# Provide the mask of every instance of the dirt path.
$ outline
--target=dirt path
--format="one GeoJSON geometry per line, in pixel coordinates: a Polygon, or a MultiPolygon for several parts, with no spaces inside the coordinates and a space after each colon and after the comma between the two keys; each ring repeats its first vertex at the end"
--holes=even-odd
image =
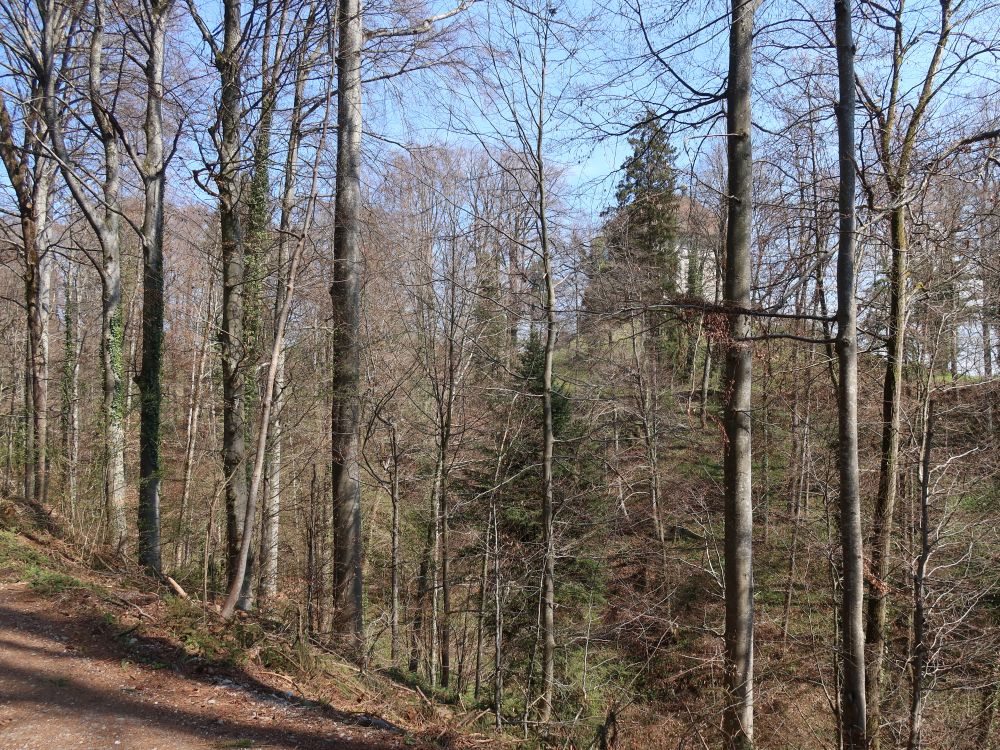
{"type": "MultiPolygon", "coordinates": [[[[378,730],[345,724],[343,718],[251,687],[241,686],[228,677],[184,673],[170,664],[136,665],[107,632],[107,626],[29,588],[26,584],[0,585],[0,750],[198,750],[247,747],[280,750],[387,750],[412,746],[413,740],[378,730]]],[[[155,645],[132,641],[133,649],[155,649],[155,645]]]]}

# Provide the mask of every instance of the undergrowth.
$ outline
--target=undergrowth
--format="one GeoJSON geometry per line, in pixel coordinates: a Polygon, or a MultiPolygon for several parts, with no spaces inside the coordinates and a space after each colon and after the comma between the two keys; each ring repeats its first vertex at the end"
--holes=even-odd
{"type": "Polygon", "coordinates": [[[224,623],[215,612],[198,602],[168,594],[149,597],[151,580],[128,577],[105,580],[100,573],[89,576],[82,570],[47,553],[12,530],[0,529],[0,581],[27,583],[34,591],[47,596],[88,595],[88,604],[107,632],[121,642],[127,656],[122,663],[140,663],[153,669],[164,668],[164,651],[148,649],[149,639],[165,638],[182,652],[181,659],[225,670],[263,669],[288,681],[281,689],[294,686],[299,693],[306,686],[314,703],[358,712],[364,700],[380,711],[388,710],[410,717],[433,718],[432,704],[456,706],[462,702],[456,692],[432,687],[425,679],[400,669],[372,669],[361,673],[335,653],[282,626],[279,621],[243,615],[224,623]],[[145,593],[137,600],[136,591],[145,593]],[[404,693],[399,686],[411,689],[404,693]]]}

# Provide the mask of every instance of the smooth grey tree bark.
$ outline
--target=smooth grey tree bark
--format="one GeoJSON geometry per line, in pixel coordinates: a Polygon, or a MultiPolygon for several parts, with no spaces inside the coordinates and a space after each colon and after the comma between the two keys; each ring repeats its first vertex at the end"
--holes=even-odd
{"type": "Polygon", "coordinates": [[[241,127],[242,69],[244,49],[240,0],[225,0],[223,16],[223,46],[215,60],[222,81],[218,117],[221,129],[216,184],[218,190],[223,281],[222,296],[222,323],[220,333],[223,397],[223,468],[225,476],[226,538],[228,584],[232,585],[236,575],[239,553],[244,537],[252,533],[252,519],[244,516],[247,500],[245,388],[244,355],[244,311],[245,253],[240,203],[241,191],[241,127]]]}
{"type": "MultiPolygon", "coordinates": [[[[252,417],[262,397],[263,384],[258,382],[258,366],[263,354],[264,316],[263,285],[267,270],[267,256],[272,235],[271,174],[272,140],[275,111],[281,90],[279,77],[284,69],[284,45],[289,37],[285,29],[289,7],[283,3],[276,7],[273,0],[268,0],[259,7],[263,20],[263,28],[256,42],[260,49],[260,80],[259,116],[254,137],[251,173],[245,203],[245,226],[246,272],[244,321],[247,356],[250,366],[246,369],[247,387],[246,409],[248,426],[252,427],[252,417]]],[[[272,522],[278,517],[269,515],[268,508],[277,498],[272,496],[273,483],[269,472],[271,451],[268,450],[264,479],[264,509],[261,520],[260,553],[272,549],[271,539],[277,531],[272,522]]],[[[269,580],[268,570],[262,564],[257,588],[258,600],[270,595],[269,581],[276,581],[276,575],[269,580]]],[[[281,298],[285,271],[279,257],[276,298],[281,298]]],[[[293,128],[289,136],[296,139],[299,135],[293,128]]],[[[275,412],[269,428],[273,429],[277,416],[275,412]]],[[[276,299],[275,321],[280,302],[276,299]]]]}
{"type": "Polygon", "coordinates": [[[79,264],[72,253],[69,258],[64,278],[65,294],[63,309],[64,349],[63,357],[61,395],[63,438],[63,457],[65,464],[66,497],[68,502],[71,523],[76,523],[78,502],[78,472],[80,421],[79,409],[80,395],[80,356],[83,343],[82,328],[82,318],[80,312],[79,264]]]}
{"type": "Polygon", "coordinates": [[[337,0],[337,165],[334,213],[335,222],[333,279],[330,288],[333,330],[333,388],[331,414],[331,438],[334,529],[334,573],[333,577],[334,633],[351,642],[360,657],[363,638],[363,586],[361,532],[360,441],[359,383],[360,379],[361,195],[362,78],[361,61],[365,39],[418,36],[432,30],[435,24],[460,12],[470,0],[465,0],[455,9],[427,18],[408,28],[364,30],[361,0],[337,0]]]}
{"type": "Polygon", "coordinates": [[[841,608],[841,704],[840,719],[845,750],[862,750],[866,743],[866,711],[864,633],[864,568],[858,451],[857,315],[855,259],[855,202],[856,184],[855,161],[855,74],[851,0],[835,0],[835,37],[838,66],[839,100],[836,107],[839,151],[839,240],[837,274],[837,325],[836,348],[839,366],[838,391],[838,461],[840,484],[840,530],[843,572],[843,590],[841,608]]]}
{"type": "MultiPolygon", "coordinates": [[[[751,410],[752,356],[749,315],[734,311],[730,315],[730,338],[726,352],[724,421],[727,440],[724,461],[725,505],[725,681],[727,697],[723,715],[724,747],[728,750],[751,750],[753,743],[754,692],[754,636],[752,540],[753,518],[751,483],[751,410]]],[[[752,46],[755,0],[732,0],[727,101],[728,209],[724,304],[744,311],[751,306],[751,228],[753,191],[751,121],[752,46]]]]}
{"type": "Polygon", "coordinates": [[[360,302],[361,191],[360,180],[362,116],[361,63],[363,33],[360,0],[338,0],[337,100],[338,118],[333,281],[330,288],[333,316],[333,395],[331,427],[334,531],[334,630],[360,657],[363,635],[363,609],[359,446],[360,302]]]}

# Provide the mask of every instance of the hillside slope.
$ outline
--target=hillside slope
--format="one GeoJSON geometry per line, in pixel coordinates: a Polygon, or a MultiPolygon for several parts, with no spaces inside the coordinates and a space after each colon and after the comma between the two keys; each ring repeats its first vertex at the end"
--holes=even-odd
{"type": "Polygon", "coordinates": [[[353,668],[331,660],[320,669],[314,656],[301,651],[300,658],[314,665],[307,671],[272,666],[291,647],[249,620],[235,628],[236,642],[227,641],[213,625],[214,618],[191,603],[136,588],[136,582],[100,575],[68,560],[54,563],[55,550],[10,533],[0,534],[0,750],[63,750],[70,748],[125,750],[206,750],[210,748],[270,748],[277,750],[383,750],[494,745],[488,740],[463,737],[449,725],[451,718],[418,694],[377,675],[344,674],[334,683],[329,673],[353,668]],[[241,640],[246,646],[246,653],[238,653],[241,640]]]}

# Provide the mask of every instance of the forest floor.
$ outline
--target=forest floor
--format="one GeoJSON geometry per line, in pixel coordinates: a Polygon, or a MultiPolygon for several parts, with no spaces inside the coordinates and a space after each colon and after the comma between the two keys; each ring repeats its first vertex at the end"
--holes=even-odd
{"type": "MultiPolygon", "coordinates": [[[[160,663],[135,663],[132,654],[107,641],[104,624],[80,612],[71,602],[55,600],[32,589],[26,582],[0,586],[0,747],[4,750],[67,750],[71,748],[119,750],[200,750],[212,748],[239,748],[379,750],[406,746],[406,738],[373,729],[347,725],[344,720],[318,708],[300,704],[220,675],[193,675],[167,668],[160,663]]],[[[145,657],[159,657],[156,644],[141,644],[145,657]]]]}
{"type": "MultiPolygon", "coordinates": [[[[169,631],[169,606],[154,592],[101,587],[91,581],[36,567],[30,560],[38,554],[29,547],[19,547],[13,563],[8,555],[14,536],[4,532],[0,554],[0,750],[217,750],[225,748],[266,748],[272,750],[383,750],[468,747],[465,738],[388,699],[380,705],[393,723],[366,711],[368,703],[357,697],[355,706],[346,701],[315,700],[304,695],[294,676],[267,671],[254,664],[190,658],[190,650],[169,631]],[[401,710],[415,719],[408,728],[395,723],[401,710]]],[[[478,738],[476,746],[493,746],[478,738]]]]}

